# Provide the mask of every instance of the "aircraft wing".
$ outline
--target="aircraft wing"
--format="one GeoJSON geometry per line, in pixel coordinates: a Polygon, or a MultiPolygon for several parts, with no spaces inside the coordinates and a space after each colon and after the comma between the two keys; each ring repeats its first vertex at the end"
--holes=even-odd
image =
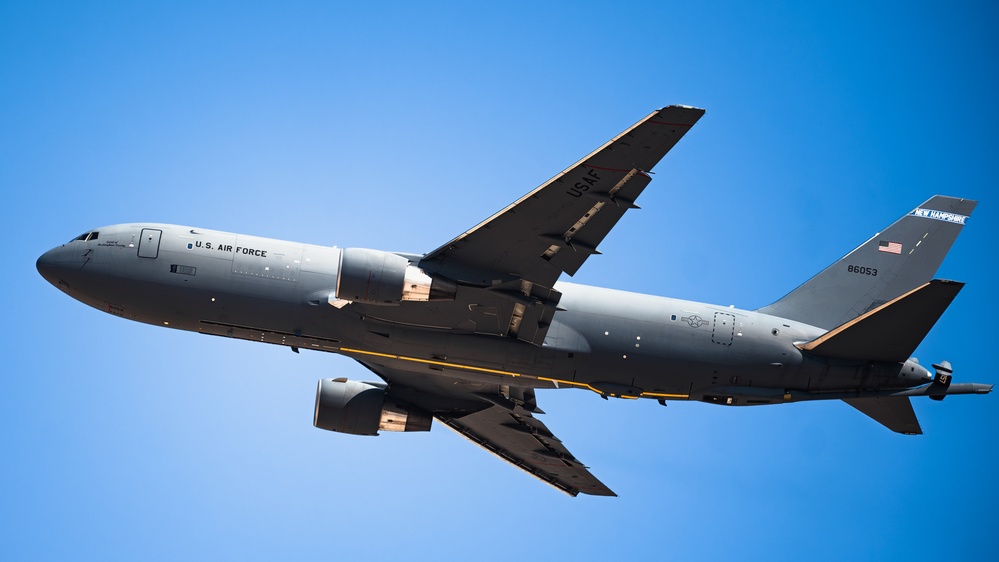
{"type": "Polygon", "coordinates": [[[503,386],[492,383],[468,381],[447,376],[429,377],[425,374],[365,361],[364,365],[389,383],[388,392],[393,398],[421,408],[433,414],[436,419],[491,453],[571,496],[582,494],[609,496],[617,496],[589,471],[535,415],[544,413],[536,406],[533,389],[503,386]]]}
{"type": "Polygon", "coordinates": [[[563,271],[573,276],[589,255],[595,254],[599,244],[649,183],[648,173],[700,118],[705,110],[683,106],[669,106],[654,112],[539,187],[478,225],[425,256],[421,262],[460,282],[488,284],[500,274],[550,289],[563,271]]]}
{"type": "Polygon", "coordinates": [[[405,303],[397,307],[358,307],[366,317],[394,323],[454,330],[464,332],[512,337],[538,346],[542,345],[562,295],[553,287],[562,272],[574,274],[600,243],[650,182],[649,172],[703,114],[705,110],[682,106],[668,106],[651,114],[536,189],[483,222],[418,260],[425,271],[457,282],[456,298],[451,302],[405,303]]]}
{"type": "Polygon", "coordinates": [[[458,418],[442,415],[435,416],[438,420],[488,451],[545,482],[573,496],[582,493],[592,495],[617,496],[588,471],[587,467],[572,456],[559,439],[552,434],[545,425],[529,412],[518,407],[512,410],[499,406],[493,406],[481,411],[458,418]]]}

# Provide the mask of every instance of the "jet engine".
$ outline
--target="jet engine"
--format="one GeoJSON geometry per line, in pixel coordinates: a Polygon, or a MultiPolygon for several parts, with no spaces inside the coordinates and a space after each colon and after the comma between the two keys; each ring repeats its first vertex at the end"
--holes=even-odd
{"type": "Polygon", "coordinates": [[[429,431],[431,427],[432,417],[429,413],[409,405],[400,403],[387,397],[385,384],[355,381],[343,378],[319,380],[314,417],[314,426],[321,429],[358,435],[377,435],[379,429],[390,431],[429,431]]]}
{"type": "Polygon", "coordinates": [[[437,276],[432,277],[421,269],[410,264],[407,258],[394,253],[362,248],[345,248],[341,252],[335,299],[342,302],[359,302],[368,304],[391,305],[407,301],[454,300],[457,287],[456,282],[437,276]]]}

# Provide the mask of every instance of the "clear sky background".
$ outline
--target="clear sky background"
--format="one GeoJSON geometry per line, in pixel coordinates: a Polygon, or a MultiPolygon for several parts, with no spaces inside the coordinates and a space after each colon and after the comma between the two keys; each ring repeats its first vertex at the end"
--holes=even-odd
{"type": "Polygon", "coordinates": [[[993,2],[787,2],[441,3],[426,7],[404,2],[61,3],[4,1],[0,3],[0,209],[5,227],[0,418],[0,559],[480,559],[743,558],[840,560],[987,559],[995,557],[999,502],[999,395],[913,401],[926,435],[898,436],[840,402],[746,408],[609,400],[578,390],[540,392],[545,422],[620,498],[568,497],[511,467],[438,425],[429,433],[357,437],[320,431],[311,426],[316,379],[341,376],[370,380],[371,374],[350,359],[139,325],[90,309],[50,286],[34,270],[38,254],[96,226],[132,221],[171,222],[311,243],[428,252],[540,184],[656,108],[675,102],[704,107],[708,112],[658,167],[654,182],[574,281],[752,309],[772,302],[935,193],[982,200],[938,274],[969,283],[916,353],[924,364],[950,359],[959,382],[996,383],[995,350],[999,103],[999,12],[993,2]]]}

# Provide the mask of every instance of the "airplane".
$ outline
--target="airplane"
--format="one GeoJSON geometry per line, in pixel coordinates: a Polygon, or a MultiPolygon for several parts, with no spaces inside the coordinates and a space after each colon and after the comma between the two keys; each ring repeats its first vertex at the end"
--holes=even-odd
{"type": "Polygon", "coordinates": [[[76,300],[121,318],[191,332],[340,354],[358,361],[381,380],[369,382],[338,378],[319,380],[314,411],[314,427],[354,435],[374,435],[384,431],[429,431],[434,419],[527,473],[568,494],[616,495],[575,458],[539,418],[536,389],[586,389],[607,398],[698,401],[729,406],[773,405],[816,400],[841,400],[893,431],[906,434],[922,433],[909,399],[921,395],[938,401],[951,394],[989,394],[993,385],[952,382],[952,367],[946,360],[933,365],[933,375],[911,355],[964,285],[933,276],[978,202],[935,195],[776,302],[755,311],[561,282],[562,273],[572,276],[590,256],[651,181],[650,171],[704,114],[702,109],[674,104],[655,111],[525,196],[428,254],[413,254],[304,244],[186,226],[138,222],[95,228],[42,255],[35,264],[42,277],[76,300]]]}

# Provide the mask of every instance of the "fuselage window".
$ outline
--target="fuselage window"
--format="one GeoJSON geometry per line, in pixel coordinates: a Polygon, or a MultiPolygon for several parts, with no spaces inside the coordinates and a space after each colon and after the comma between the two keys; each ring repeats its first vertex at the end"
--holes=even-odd
{"type": "Polygon", "coordinates": [[[99,233],[98,231],[94,231],[89,234],[87,238],[87,241],[91,241],[96,240],[98,239],[99,233]]]}

